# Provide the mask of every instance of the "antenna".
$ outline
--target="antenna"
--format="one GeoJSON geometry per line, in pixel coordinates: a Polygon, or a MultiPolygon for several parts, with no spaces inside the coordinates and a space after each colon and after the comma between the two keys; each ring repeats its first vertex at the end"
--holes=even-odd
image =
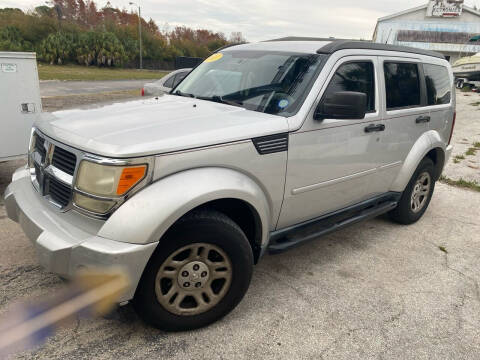
{"type": "Polygon", "coordinates": [[[388,44],[388,41],[392,32],[393,29],[391,28],[389,32],[388,36],[385,42],[385,44],[388,44]]]}

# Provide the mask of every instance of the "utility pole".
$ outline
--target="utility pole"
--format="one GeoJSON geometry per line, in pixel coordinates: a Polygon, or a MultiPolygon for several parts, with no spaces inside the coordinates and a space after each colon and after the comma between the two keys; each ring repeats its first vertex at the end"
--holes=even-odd
{"type": "Polygon", "coordinates": [[[142,45],[142,38],[141,13],[141,9],[139,5],[133,2],[129,2],[129,5],[134,5],[138,7],[138,15],[139,35],[139,53],[140,51],[139,58],[140,62],[139,64],[139,68],[142,69],[143,68],[143,64],[142,45]]]}

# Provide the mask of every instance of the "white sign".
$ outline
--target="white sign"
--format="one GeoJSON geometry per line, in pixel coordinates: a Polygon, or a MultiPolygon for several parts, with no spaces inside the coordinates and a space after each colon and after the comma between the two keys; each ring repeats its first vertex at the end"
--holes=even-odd
{"type": "Polygon", "coordinates": [[[17,65],[15,64],[3,63],[2,62],[1,67],[2,72],[8,73],[12,73],[17,72],[17,65]]]}
{"type": "Polygon", "coordinates": [[[427,17],[457,17],[461,15],[463,7],[464,0],[430,0],[427,9],[427,17]]]}

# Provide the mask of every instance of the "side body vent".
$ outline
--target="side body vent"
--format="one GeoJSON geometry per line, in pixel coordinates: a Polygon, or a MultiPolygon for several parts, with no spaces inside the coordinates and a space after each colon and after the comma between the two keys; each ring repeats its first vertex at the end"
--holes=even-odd
{"type": "Polygon", "coordinates": [[[268,136],[256,138],[252,139],[253,142],[259,154],[262,155],[286,151],[288,150],[288,133],[282,133],[284,134],[279,134],[268,136]]]}

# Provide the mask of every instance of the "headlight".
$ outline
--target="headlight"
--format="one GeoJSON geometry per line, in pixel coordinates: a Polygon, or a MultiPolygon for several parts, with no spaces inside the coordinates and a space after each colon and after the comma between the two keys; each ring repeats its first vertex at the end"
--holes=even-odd
{"type": "Polygon", "coordinates": [[[74,203],[79,207],[98,214],[105,214],[111,210],[116,203],[116,202],[108,200],[100,200],[88,197],[78,193],[75,193],[74,198],[74,203]]]}
{"type": "Polygon", "coordinates": [[[78,173],[76,186],[80,190],[90,194],[105,197],[117,197],[125,194],[136,185],[145,177],[147,169],[147,165],[119,166],[104,165],[88,161],[82,161],[78,173]]]}

